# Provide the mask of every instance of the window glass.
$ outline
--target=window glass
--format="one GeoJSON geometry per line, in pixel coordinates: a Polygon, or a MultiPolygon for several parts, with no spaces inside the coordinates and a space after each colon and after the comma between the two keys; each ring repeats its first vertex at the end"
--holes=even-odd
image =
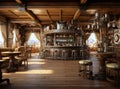
{"type": "Polygon", "coordinates": [[[4,47],[4,40],[1,29],[1,24],[0,26],[0,47],[4,47]]]}
{"type": "Polygon", "coordinates": [[[33,46],[39,46],[40,45],[40,41],[39,41],[34,33],[31,33],[30,37],[28,41],[28,45],[33,46]]]}
{"type": "Polygon", "coordinates": [[[95,33],[93,31],[93,34],[92,32],[86,42],[87,45],[91,48],[97,47],[97,38],[95,33]]]}

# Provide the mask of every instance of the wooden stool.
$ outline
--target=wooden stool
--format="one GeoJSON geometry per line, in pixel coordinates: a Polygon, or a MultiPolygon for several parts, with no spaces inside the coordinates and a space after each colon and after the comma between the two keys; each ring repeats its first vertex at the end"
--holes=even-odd
{"type": "Polygon", "coordinates": [[[78,58],[77,51],[78,50],[72,50],[72,57],[73,59],[77,59],[78,58]]]}
{"type": "Polygon", "coordinates": [[[120,86],[119,83],[120,85],[120,65],[117,64],[119,63],[107,63],[106,66],[106,76],[107,80],[113,82],[115,86],[120,86]]]}
{"type": "Polygon", "coordinates": [[[54,59],[56,59],[60,57],[59,54],[59,50],[57,48],[55,51],[54,49],[54,53],[53,56],[54,54],[54,59]]]}
{"type": "Polygon", "coordinates": [[[83,78],[87,78],[91,79],[92,77],[92,61],[90,60],[80,60],[79,62],[80,68],[79,66],[80,69],[79,70],[80,74],[78,75],[85,77],[83,78]]]}
{"type": "Polygon", "coordinates": [[[67,59],[68,57],[68,51],[66,50],[62,50],[62,59],[67,59]]]}
{"type": "Polygon", "coordinates": [[[85,53],[86,54],[85,51],[86,50],[80,50],[80,58],[85,59],[85,55],[86,57],[85,53]]]}
{"type": "Polygon", "coordinates": [[[45,57],[49,57],[50,55],[50,50],[45,50],[44,53],[45,57]]]}

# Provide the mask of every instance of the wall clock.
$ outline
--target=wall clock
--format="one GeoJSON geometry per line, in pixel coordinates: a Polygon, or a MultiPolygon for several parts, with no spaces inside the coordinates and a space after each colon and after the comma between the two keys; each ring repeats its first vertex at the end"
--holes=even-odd
{"type": "Polygon", "coordinates": [[[120,29],[119,31],[118,29],[114,31],[114,43],[116,44],[120,44],[120,29]]]}

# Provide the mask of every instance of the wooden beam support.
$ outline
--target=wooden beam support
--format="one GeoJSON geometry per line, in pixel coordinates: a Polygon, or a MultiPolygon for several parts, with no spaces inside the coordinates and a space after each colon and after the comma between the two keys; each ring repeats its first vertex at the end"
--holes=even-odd
{"type": "Polygon", "coordinates": [[[37,30],[41,30],[41,28],[39,27],[24,27],[26,31],[27,30],[32,30],[30,29],[37,30]]]}
{"type": "Polygon", "coordinates": [[[22,4],[24,3],[20,0],[15,0],[18,4],[22,4]]]}
{"type": "Polygon", "coordinates": [[[80,9],[78,9],[74,15],[73,18],[73,20],[77,20],[79,18],[80,14],[80,9]]]}
{"type": "Polygon", "coordinates": [[[51,22],[53,22],[53,21],[47,9],[46,11],[48,16],[51,22]]]}
{"type": "Polygon", "coordinates": [[[60,13],[60,21],[64,20],[62,18],[62,14],[63,12],[61,8],[60,13]]]}
{"type": "MultiPolygon", "coordinates": [[[[51,2],[38,2],[30,1],[32,2],[27,2],[27,7],[30,11],[30,9],[41,8],[79,8],[80,2],[81,1],[77,2],[61,2],[63,1],[59,2],[55,2],[57,3],[51,2]]],[[[113,9],[120,8],[120,3],[110,2],[105,2],[103,3],[98,2],[94,3],[89,3],[88,9],[89,8],[90,9],[94,9],[92,8],[96,9],[101,8],[101,9],[105,8],[108,9],[106,8],[111,9],[113,9]]],[[[3,1],[5,2],[0,2],[0,10],[11,9],[15,9],[18,7],[19,1],[18,4],[16,2],[12,2],[8,1],[9,2],[3,1]]]]}
{"type": "Polygon", "coordinates": [[[13,19],[9,21],[12,23],[33,23],[34,21],[35,20],[25,19],[13,19]]]}
{"type": "MultiPolygon", "coordinates": [[[[25,8],[25,11],[30,18],[36,22],[37,22],[37,23],[41,28],[42,24],[41,26],[41,21],[39,19],[32,11],[27,9],[26,4],[24,8],[25,8]]],[[[24,3],[20,0],[14,0],[19,4],[24,5],[24,3]]]]}
{"type": "Polygon", "coordinates": [[[38,23],[39,26],[41,27],[41,25],[42,27],[41,22],[37,16],[30,10],[26,10],[27,15],[33,20],[38,23]]]}
{"type": "Polygon", "coordinates": [[[28,2],[28,7],[29,9],[36,8],[69,8],[67,7],[75,8],[79,7],[79,2],[73,2],[75,1],[71,2],[66,2],[63,1],[59,2],[28,2]]]}
{"type": "Polygon", "coordinates": [[[0,17],[0,21],[2,22],[6,22],[7,19],[5,17],[1,16],[0,17]]]}
{"type": "Polygon", "coordinates": [[[88,0],[80,0],[80,4],[85,4],[87,1],[88,0]]]}
{"type": "MultiPolygon", "coordinates": [[[[33,20],[31,19],[30,19],[11,19],[10,21],[11,23],[15,23],[28,24],[26,23],[31,24],[37,23],[33,20]]],[[[41,24],[44,25],[48,25],[52,22],[49,20],[44,20],[46,21],[42,21],[41,24]]],[[[56,19],[55,22],[57,21],[56,19]]]]}

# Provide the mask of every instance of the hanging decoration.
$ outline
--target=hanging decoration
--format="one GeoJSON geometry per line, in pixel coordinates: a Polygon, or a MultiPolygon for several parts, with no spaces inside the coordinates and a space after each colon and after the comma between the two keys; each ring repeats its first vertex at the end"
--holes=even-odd
{"type": "Polygon", "coordinates": [[[116,44],[120,44],[120,29],[115,29],[114,32],[114,43],[116,44]]]}

